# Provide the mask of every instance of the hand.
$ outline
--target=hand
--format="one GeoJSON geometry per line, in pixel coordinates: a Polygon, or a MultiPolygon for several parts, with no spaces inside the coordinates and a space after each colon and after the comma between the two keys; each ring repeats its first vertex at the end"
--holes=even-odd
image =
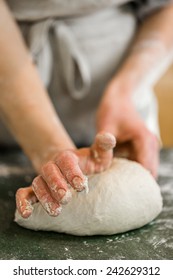
{"type": "Polygon", "coordinates": [[[150,132],[143,121],[140,117],[135,108],[132,101],[130,94],[127,94],[128,87],[125,85],[123,89],[120,85],[110,85],[106,90],[100,105],[98,109],[97,118],[97,122],[98,130],[103,130],[107,131],[111,133],[115,136],[117,140],[117,144],[116,151],[125,153],[126,157],[132,160],[135,160],[143,165],[147,169],[151,172],[154,177],[158,176],[157,175],[158,163],[158,157],[159,145],[158,140],[154,134],[150,132]]]}
{"type": "Polygon", "coordinates": [[[73,150],[65,150],[54,156],[54,158],[42,167],[41,174],[34,179],[30,187],[19,189],[16,194],[16,199],[17,209],[23,218],[28,218],[32,213],[33,209],[32,204],[39,200],[40,202],[49,215],[56,216],[61,213],[62,205],[68,203],[71,197],[71,193],[68,184],[77,191],[81,191],[87,188],[87,179],[85,175],[101,172],[109,167],[112,161],[113,155],[113,149],[115,146],[115,137],[109,133],[102,133],[104,132],[97,134],[94,142],[92,146],[88,148],[84,148],[73,150]]]}

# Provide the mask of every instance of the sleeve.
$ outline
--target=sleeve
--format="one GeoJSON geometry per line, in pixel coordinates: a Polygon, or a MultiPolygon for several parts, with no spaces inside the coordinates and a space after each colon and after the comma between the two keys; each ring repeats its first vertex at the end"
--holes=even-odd
{"type": "Polygon", "coordinates": [[[139,20],[143,20],[145,17],[162,8],[171,5],[169,4],[173,4],[173,0],[135,0],[131,2],[137,17],[139,20]]]}

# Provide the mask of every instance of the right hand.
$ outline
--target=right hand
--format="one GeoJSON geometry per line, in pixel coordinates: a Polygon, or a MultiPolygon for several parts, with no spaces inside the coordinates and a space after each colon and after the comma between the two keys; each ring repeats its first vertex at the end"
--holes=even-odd
{"type": "Polygon", "coordinates": [[[68,203],[71,197],[71,193],[68,184],[77,191],[81,191],[88,188],[86,175],[102,172],[110,166],[113,156],[113,149],[116,143],[115,138],[112,134],[104,132],[96,134],[95,140],[91,147],[72,150],[65,150],[54,156],[54,158],[43,166],[40,174],[32,181],[32,186],[25,188],[20,188],[16,194],[16,199],[17,209],[23,218],[27,218],[32,214],[33,206],[31,205],[39,201],[50,216],[55,216],[59,215],[62,209],[62,205],[68,203]]]}
{"type": "Polygon", "coordinates": [[[111,133],[116,137],[117,143],[115,154],[116,157],[125,157],[131,160],[134,160],[143,165],[143,167],[150,171],[154,178],[157,178],[158,167],[159,161],[159,142],[156,136],[149,130],[137,111],[134,105],[132,97],[135,87],[133,89],[129,87],[123,85],[121,80],[115,79],[113,83],[108,86],[105,92],[98,108],[97,115],[97,126],[99,131],[103,130],[107,131],[111,133]]]}

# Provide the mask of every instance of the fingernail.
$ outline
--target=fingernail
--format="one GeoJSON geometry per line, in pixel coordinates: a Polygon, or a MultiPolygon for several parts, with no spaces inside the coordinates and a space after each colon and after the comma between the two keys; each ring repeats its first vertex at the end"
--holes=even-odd
{"type": "Polygon", "coordinates": [[[57,216],[61,213],[62,209],[61,205],[60,207],[59,205],[58,208],[56,204],[52,202],[47,202],[49,203],[45,203],[44,206],[45,210],[47,211],[50,216],[57,216]]]}
{"type": "Polygon", "coordinates": [[[66,204],[71,200],[72,196],[72,194],[70,190],[67,190],[65,193],[65,194],[60,201],[62,204],[66,204]]]}
{"type": "Polygon", "coordinates": [[[59,200],[63,200],[61,199],[65,196],[66,192],[64,189],[59,189],[58,192],[58,196],[59,200]]]}
{"type": "Polygon", "coordinates": [[[26,211],[32,211],[33,209],[33,205],[32,207],[31,202],[25,199],[26,206],[25,207],[26,211]]]}
{"type": "Polygon", "coordinates": [[[54,216],[58,216],[62,211],[62,206],[60,206],[56,208],[54,212],[54,216]]]}
{"type": "Polygon", "coordinates": [[[106,132],[102,134],[98,134],[97,136],[97,140],[98,138],[99,140],[98,146],[102,149],[106,151],[111,149],[115,147],[116,143],[116,139],[115,138],[111,133],[106,132]]]}
{"type": "Polygon", "coordinates": [[[30,216],[33,210],[33,207],[29,201],[25,199],[25,205],[22,205],[22,204],[21,200],[19,204],[20,206],[20,210],[22,217],[26,219],[27,218],[30,216]]]}
{"type": "Polygon", "coordinates": [[[88,180],[86,176],[83,181],[79,176],[78,178],[77,176],[73,178],[73,182],[72,180],[75,190],[80,191],[84,190],[85,188],[88,193],[88,180]]]}
{"type": "Polygon", "coordinates": [[[22,213],[22,217],[25,219],[29,218],[31,216],[32,212],[33,211],[24,210],[22,213]]]}

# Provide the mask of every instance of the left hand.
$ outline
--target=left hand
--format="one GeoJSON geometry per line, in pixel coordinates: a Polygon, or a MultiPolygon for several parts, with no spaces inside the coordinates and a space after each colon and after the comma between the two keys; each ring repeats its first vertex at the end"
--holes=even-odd
{"type": "Polygon", "coordinates": [[[133,104],[131,96],[127,91],[127,86],[123,84],[123,86],[118,83],[114,83],[109,85],[105,92],[98,109],[97,116],[97,126],[98,130],[102,130],[107,131],[111,133],[117,138],[117,143],[116,152],[119,146],[119,151],[125,150],[126,155],[129,159],[137,161],[150,171],[155,178],[157,177],[159,143],[157,137],[153,133],[149,131],[144,122],[140,117],[133,104]]]}
{"type": "Polygon", "coordinates": [[[32,181],[32,186],[18,189],[16,196],[16,203],[18,211],[23,218],[28,218],[32,213],[33,209],[32,204],[39,201],[50,216],[56,216],[60,214],[62,208],[61,205],[68,203],[71,197],[71,193],[68,187],[68,184],[77,191],[81,191],[87,188],[87,181],[85,175],[88,175],[101,172],[107,169],[111,164],[113,157],[113,149],[116,143],[114,136],[109,133],[105,133],[99,132],[96,136],[93,144],[89,147],[78,149],[71,149],[63,150],[55,154],[52,159],[43,165],[39,175],[32,181]]]}

